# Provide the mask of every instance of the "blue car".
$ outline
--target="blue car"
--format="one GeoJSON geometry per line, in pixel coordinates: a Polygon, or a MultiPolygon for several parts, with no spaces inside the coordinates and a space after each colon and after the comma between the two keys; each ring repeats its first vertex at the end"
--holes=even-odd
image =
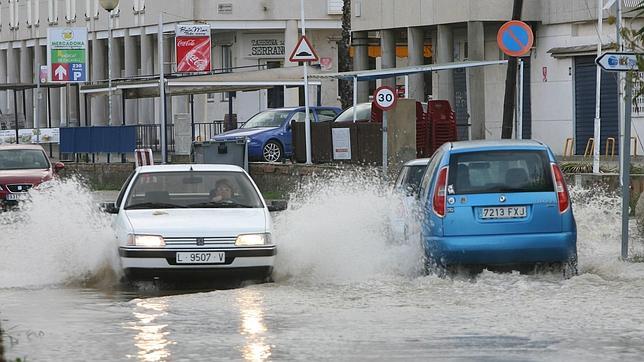
{"type": "Polygon", "coordinates": [[[576,226],[569,194],[563,176],[549,147],[537,141],[473,141],[446,143],[434,153],[421,182],[419,197],[420,211],[422,215],[421,242],[425,253],[427,269],[443,276],[462,267],[469,269],[540,270],[559,270],[567,277],[577,274],[576,226]]]}
{"type": "MultiPolygon", "coordinates": [[[[301,122],[305,121],[305,107],[296,107],[290,108],[271,109],[258,113],[249,119],[241,128],[222,133],[213,138],[214,141],[225,141],[238,139],[242,137],[249,137],[249,160],[256,161],[276,162],[284,158],[290,157],[293,153],[291,121],[301,122]]],[[[311,122],[331,121],[341,112],[341,108],[331,107],[309,107],[311,122]]]]}

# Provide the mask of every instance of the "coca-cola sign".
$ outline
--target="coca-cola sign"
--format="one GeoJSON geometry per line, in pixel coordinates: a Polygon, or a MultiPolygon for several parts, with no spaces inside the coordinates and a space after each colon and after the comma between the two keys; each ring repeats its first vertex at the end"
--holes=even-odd
{"type": "Polygon", "coordinates": [[[211,50],[210,25],[178,25],[176,31],[175,46],[176,44],[176,56],[177,72],[202,72],[211,70],[211,50]]]}

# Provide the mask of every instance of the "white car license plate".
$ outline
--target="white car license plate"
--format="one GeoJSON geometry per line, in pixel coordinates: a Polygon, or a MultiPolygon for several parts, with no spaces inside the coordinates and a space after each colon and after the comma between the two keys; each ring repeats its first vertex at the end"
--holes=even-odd
{"type": "Polygon", "coordinates": [[[225,252],[176,252],[176,260],[177,264],[218,264],[225,263],[225,252]]]}
{"type": "Polygon", "coordinates": [[[19,193],[7,194],[5,197],[6,200],[13,201],[17,201],[26,200],[28,196],[28,194],[24,192],[23,193],[19,193]]]}
{"type": "Polygon", "coordinates": [[[525,218],[527,215],[527,206],[505,206],[503,207],[483,207],[481,210],[481,219],[500,219],[521,218],[525,218]]]}

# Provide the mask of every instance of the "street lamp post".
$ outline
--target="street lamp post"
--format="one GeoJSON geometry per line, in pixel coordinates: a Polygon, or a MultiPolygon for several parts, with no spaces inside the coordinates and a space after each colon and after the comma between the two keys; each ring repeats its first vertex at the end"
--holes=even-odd
{"type": "Polygon", "coordinates": [[[111,52],[112,42],[112,12],[119,4],[119,0],[99,0],[100,4],[108,13],[108,125],[112,125],[112,56],[111,52]]]}

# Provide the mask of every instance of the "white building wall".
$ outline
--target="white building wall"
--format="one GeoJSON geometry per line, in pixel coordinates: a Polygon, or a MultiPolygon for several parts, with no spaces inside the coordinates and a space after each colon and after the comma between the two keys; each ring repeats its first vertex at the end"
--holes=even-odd
{"type": "MultiPolygon", "coordinates": [[[[170,37],[176,22],[191,22],[186,19],[209,19],[215,38],[219,30],[226,29],[233,34],[233,67],[261,64],[272,58],[253,58],[243,55],[243,34],[251,32],[284,34],[287,20],[292,18],[299,27],[299,0],[264,1],[248,0],[231,1],[233,8],[232,14],[220,13],[212,1],[194,0],[177,1],[163,0],[122,0],[113,20],[114,56],[118,58],[113,66],[113,77],[151,74],[158,71],[156,34],[159,12],[164,12],[166,38],[170,37]],[[126,53],[126,36],[131,38],[127,43],[130,48],[126,53]]],[[[68,2],[76,6],[67,7],[67,2],[59,0],[22,0],[17,3],[17,21],[10,20],[9,4],[5,1],[0,2],[0,40],[1,60],[0,82],[17,81],[22,71],[22,79],[36,79],[38,66],[34,64],[26,69],[21,69],[20,48],[23,42],[31,54],[36,44],[46,45],[47,27],[87,27],[89,31],[90,49],[94,48],[91,39],[106,43],[109,14],[98,5],[98,0],[77,0],[68,2]]],[[[305,10],[307,18],[307,33],[321,56],[333,58],[333,71],[337,71],[337,40],[340,34],[340,15],[328,14],[326,1],[305,0],[305,10]]],[[[202,122],[221,120],[228,111],[228,103],[218,94],[206,101],[206,96],[195,96],[195,121],[202,122]]],[[[241,123],[257,112],[266,108],[266,91],[239,93],[235,99],[234,109],[241,123]]],[[[158,122],[158,100],[128,100],[128,123],[135,124],[158,122]]],[[[65,98],[61,90],[51,89],[53,125],[57,125],[61,120],[67,125],[66,113],[63,102],[65,98]]],[[[104,61],[92,61],[88,73],[92,80],[106,79],[107,69],[107,56],[103,46],[98,46],[98,55],[104,61]],[[102,67],[93,72],[91,67],[102,67]]],[[[323,87],[322,102],[327,105],[338,105],[336,81],[328,81],[323,87]]],[[[102,96],[90,102],[88,114],[94,115],[96,125],[105,123],[102,96]]],[[[189,108],[186,97],[176,97],[168,106],[178,112],[186,112],[189,108]]],[[[11,92],[1,92],[0,104],[4,113],[13,108],[11,92]]],[[[213,68],[221,67],[220,44],[213,47],[213,68]]],[[[173,41],[168,39],[166,45],[166,61],[173,61],[173,41]]],[[[120,108],[113,110],[119,124],[122,120],[120,100],[115,100],[114,107],[120,108]]],[[[85,106],[81,97],[81,117],[84,122],[85,106]]],[[[315,90],[311,95],[311,101],[315,103],[315,90]]],[[[274,58],[284,61],[284,55],[274,58]]]]}

